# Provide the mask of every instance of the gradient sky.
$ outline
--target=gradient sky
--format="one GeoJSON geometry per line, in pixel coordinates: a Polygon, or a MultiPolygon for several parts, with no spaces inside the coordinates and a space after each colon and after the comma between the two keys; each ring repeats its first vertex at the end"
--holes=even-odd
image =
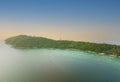
{"type": "Polygon", "coordinates": [[[4,39],[8,37],[17,35],[22,34],[24,34],[36,36],[41,36],[50,38],[54,39],[58,39],[77,40],[81,41],[100,42],[105,42],[109,43],[120,44],[120,0],[0,0],[0,39],[4,39]]]}

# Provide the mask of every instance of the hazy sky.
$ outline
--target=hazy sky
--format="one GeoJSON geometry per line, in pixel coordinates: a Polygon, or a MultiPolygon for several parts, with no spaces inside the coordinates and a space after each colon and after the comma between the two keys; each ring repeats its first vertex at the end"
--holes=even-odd
{"type": "Polygon", "coordinates": [[[54,39],[63,39],[74,40],[87,41],[100,42],[119,43],[120,45],[120,0],[0,0],[0,39],[4,39],[8,37],[16,35],[23,34],[46,37],[54,39]]]}

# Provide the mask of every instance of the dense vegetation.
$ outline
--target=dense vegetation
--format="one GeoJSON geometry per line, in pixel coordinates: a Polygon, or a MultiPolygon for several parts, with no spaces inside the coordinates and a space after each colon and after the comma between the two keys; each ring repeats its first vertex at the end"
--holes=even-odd
{"type": "Polygon", "coordinates": [[[90,51],[98,53],[103,53],[107,55],[111,55],[120,56],[120,46],[108,44],[103,43],[103,44],[94,43],[84,42],[71,41],[63,40],[54,40],[41,37],[36,37],[23,35],[19,35],[19,36],[12,37],[5,40],[6,43],[12,45],[13,47],[20,48],[51,48],[66,49],[75,49],[87,51],[90,51]]]}

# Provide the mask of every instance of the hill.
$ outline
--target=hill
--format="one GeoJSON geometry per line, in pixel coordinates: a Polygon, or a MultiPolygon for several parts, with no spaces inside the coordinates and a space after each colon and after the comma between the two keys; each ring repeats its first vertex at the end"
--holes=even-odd
{"type": "Polygon", "coordinates": [[[111,55],[120,56],[120,46],[116,45],[107,44],[103,43],[99,44],[101,43],[96,43],[84,42],[76,41],[60,40],[54,40],[42,37],[37,37],[22,35],[18,35],[20,36],[11,37],[5,40],[6,43],[13,46],[13,47],[18,48],[53,48],[57,49],[55,48],[62,49],[76,49],[86,51],[90,51],[98,53],[103,53],[107,55],[111,55]]]}

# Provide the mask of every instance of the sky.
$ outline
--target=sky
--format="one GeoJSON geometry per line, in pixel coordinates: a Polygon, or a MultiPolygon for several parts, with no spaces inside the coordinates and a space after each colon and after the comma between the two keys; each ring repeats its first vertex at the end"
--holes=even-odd
{"type": "Polygon", "coordinates": [[[9,37],[24,34],[26,35],[37,36],[45,37],[60,40],[58,39],[69,40],[81,41],[94,42],[98,42],[107,43],[120,44],[120,37],[119,39],[120,33],[120,0],[0,0],[0,39],[5,39],[9,37]]]}

